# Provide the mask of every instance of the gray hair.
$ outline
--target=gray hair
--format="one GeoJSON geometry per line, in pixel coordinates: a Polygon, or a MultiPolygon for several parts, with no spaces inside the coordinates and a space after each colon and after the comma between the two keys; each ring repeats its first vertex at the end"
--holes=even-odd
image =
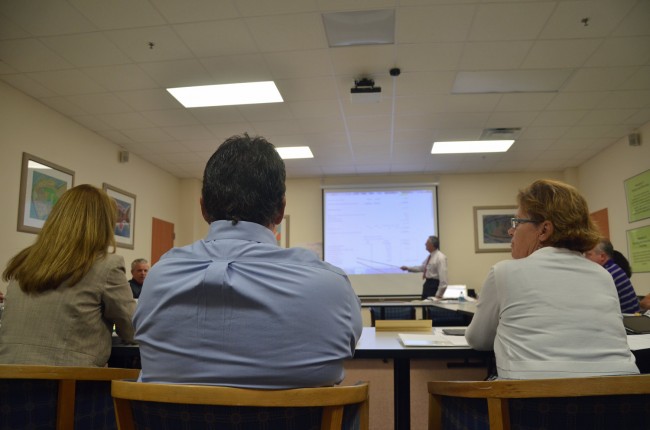
{"type": "Polygon", "coordinates": [[[435,249],[439,249],[439,243],[440,245],[439,238],[436,236],[429,236],[428,240],[429,240],[434,247],[435,249]]]}
{"type": "Polygon", "coordinates": [[[134,270],[138,264],[149,264],[148,260],[147,260],[143,258],[137,258],[139,259],[135,259],[131,264],[131,270],[134,270]]]}

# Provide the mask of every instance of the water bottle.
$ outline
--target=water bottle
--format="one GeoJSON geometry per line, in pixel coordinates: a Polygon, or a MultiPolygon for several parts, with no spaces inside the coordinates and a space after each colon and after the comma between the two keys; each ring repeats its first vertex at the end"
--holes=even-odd
{"type": "Polygon", "coordinates": [[[458,298],[458,302],[461,303],[462,303],[466,302],[466,298],[465,298],[463,290],[462,292],[461,290],[458,298]]]}

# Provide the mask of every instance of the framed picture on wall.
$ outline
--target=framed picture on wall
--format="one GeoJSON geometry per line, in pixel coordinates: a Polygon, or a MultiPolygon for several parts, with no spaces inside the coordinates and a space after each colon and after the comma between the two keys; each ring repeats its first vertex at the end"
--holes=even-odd
{"type": "Polygon", "coordinates": [[[22,162],[17,230],[22,232],[37,233],[41,230],[53,207],[63,193],[74,186],[74,171],[68,169],[27,153],[23,153],[22,162]]]}
{"type": "Polygon", "coordinates": [[[117,246],[129,249],[134,249],[135,217],[135,213],[136,195],[112,186],[103,182],[103,188],[106,193],[115,200],[117,207],[117,219],[114,232],[117,246]]]}
{"type": "Polygon", "coordinates": [[[289,248],[289,215],[285,215],[281,223],[275,226],[275,235],[278,245],[283,248],[289,248]]]}
{"type": "Polygon", "coordinates": [[[511,218],[515,217],[516,210],[516,206],[484,206],[480,207],[474,207],[475,239],[475,253],[502,252],[509,252],[511,248],[511,238],[507,232],[511,226],[511,218]]]}

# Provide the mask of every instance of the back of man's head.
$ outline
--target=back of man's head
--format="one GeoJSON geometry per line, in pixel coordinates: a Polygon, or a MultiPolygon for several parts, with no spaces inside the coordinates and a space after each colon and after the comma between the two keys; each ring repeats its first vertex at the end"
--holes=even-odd
{"type": "Polygon", "coordinates": [[[264,226],[271,225],[283,209],[283,201],[286,189],[285,184],[286,173],[284,163],[272,144],[261,137],[252,137],[245,135],[229,137],[213,154],[205,167],[202,190],[203,208],[207,221],[230,220],[235,224],[239,221],[254,222],[264,226]]]}

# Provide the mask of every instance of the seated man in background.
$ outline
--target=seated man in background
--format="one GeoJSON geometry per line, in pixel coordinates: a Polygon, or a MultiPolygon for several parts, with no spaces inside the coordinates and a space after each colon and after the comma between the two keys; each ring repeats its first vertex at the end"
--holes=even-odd
{"type": "Polygon", "coordinates": [[[604,267],[612,276],[618,293],[621,310],[622,313],[635,313],[640,311],[639,302],[632,284],[628,276],[622,268],[614,262],[614,250],[611,242],[607,239],[603,238],[594,248],[586,252],[585,255],[588,259],[597,263],[604,267]]]}
{"type": "Polygon", "coordinates": [[[141,293],[143,284],[146,277],[150,268],[149,263],[145,258],[141,258],[134,260],[131,264],[131,270],[132,278],[129,282],[134,298],[139,298],[141,293]]]}
{"type": "Polygon", "coordinates": [[[207,237],[190,245],[168,251],[151,270],[146,280],[134,320],[136,339],[140,346],[143,382],[206,384],[251,388],[281,389],[338,384],[344,377],[343,361],[352,357],[362,330],[360,303],[345,273],[340,269],[320,260],[315,253],[301,248],[279,248],[273,232],[274,227],[282,221],[285,208],[285,165],[273,145],[262,138],[244,135],[230,137],[214,153],[205,167],[200,204],[204,219],[211,225],[207,237]]]}

